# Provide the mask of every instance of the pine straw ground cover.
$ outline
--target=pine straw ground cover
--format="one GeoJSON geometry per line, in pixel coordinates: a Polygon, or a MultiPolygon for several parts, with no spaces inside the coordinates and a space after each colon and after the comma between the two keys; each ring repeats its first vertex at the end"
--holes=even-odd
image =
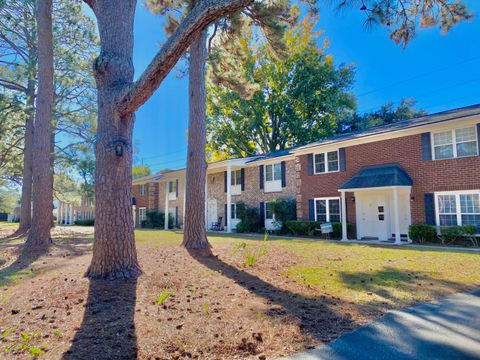
{"type": "Polygon", "coordinates": [[[137,281],[120,281],[114,282],[90,281],[83,276],[91,257],[92,229],[60,228],[55,231],[55,244],[46,255],[19,256],[22,239],[0,239],[0,358],[89,359],[245,359],[269,359],[291,354],[334,339],[343,333],[377,318],[388,310],[438,298],[452,292],[465,291],[480,286],[480,254],[378,247],[307,240],[277,239],[264,242],[261,238],[210,236],[214,257],[199,257],[180,248],[181,234],[161,231],[137,231],[138,254],[144,273],[137,281]]]}

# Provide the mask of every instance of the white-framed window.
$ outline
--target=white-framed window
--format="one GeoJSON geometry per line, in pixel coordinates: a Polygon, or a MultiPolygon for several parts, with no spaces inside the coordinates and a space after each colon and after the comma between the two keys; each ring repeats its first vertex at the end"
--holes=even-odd
{"type": "Polygon", "coordinates": [[[141,207],[137,210],[139,210],[139,220],[140,222],[146,220],[147,216],[146,218],[146,207],[141,207]]]}
{"type": "Polygon", "coordinates": [[[434,159],[437,160],[474,156],[478,156],[478,147],[477,130],[475,126],[463,128],[433,133],[432,134],[433,141],[432,142],[434,159]]]}
{"type": "Polygon", "coordinates": [[[435,194],[436,214],[437,219],[436,220],[438,226],[474,225],[478,227],[480,224],[480,190],[476,190],[474,191],[440,192],[435,194]]]}
{"type": "Polygon", "coordinates": [[[241,184],[241,170],[235,170],[231,172],[231,185],[234,186],[238,185],[239,187],[241,184]]]}
{"type": "Polygon", "coordinates": [[[169,187],[169,193],[172,194],[176,194],[177,192],[177,182],[176,180],[174,181],[169,181],[168,185],[169,187]]]}
{"type": "Polygon", "coordinates": [[[273,220],[275,219],[275,215],[273,209],[273,204],[270,202],[265,202],[265,219],[268,220],[273,220]]]}
{"type": "Polygon", "coordinates": [[[315,174],[320,174],[324,173],[337,172],[339,171],[339,150],[327,152],[322,153],[318,153],[314,155],[314,170],[315,174]]]}
{"type": "Polygon", "coordinates": [[[143,196],[148,194],[148,184],[141,184],[143,185],[139,185],[140,195],[142,195],[143,196]]]}
{"type": "Polygon", "coordinates": [[[265,165],[265,182],[277,181],[281,181],[281,163],[274,163],[276,164],[271,164],[265,165]]]}
{"type": "Polygon", "coordinates": [[[315,210],[315,220],[323,223],[327,222],[340,222],[341,220],[340,201],[340,197],[331,197],[327,198],[314,198],[315,210]]]}

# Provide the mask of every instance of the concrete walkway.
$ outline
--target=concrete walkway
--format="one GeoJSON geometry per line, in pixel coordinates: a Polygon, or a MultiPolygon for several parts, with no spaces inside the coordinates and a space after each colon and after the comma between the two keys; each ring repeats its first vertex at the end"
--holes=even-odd
{"type": "Polygon", "coordinates": [[[384,360],[415,359],[419,360],[450,359],[480,359],[480,289],[472,293],[454,295],[435,303],[420,305],[400,311],[392,311],[377,321],[346,334],[330,344],[319,347],[310,351],[287,358],[284,360],[316,360],[320,359],[337,360],[384,360]]]}

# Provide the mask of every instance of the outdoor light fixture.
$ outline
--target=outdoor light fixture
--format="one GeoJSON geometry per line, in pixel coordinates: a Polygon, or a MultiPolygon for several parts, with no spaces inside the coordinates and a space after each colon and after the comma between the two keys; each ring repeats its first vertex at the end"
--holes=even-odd
{"type": "Polygon", "coordinates": [[[355,202],[355,197],[352,197],[351,200],[353,202],[355,202]]]}
{"type": "Polygon", "coordinates": [[[415,201],[415,197],[413,196],[411,196],[410,199],[411,202],[414,202],[415,201]]]}

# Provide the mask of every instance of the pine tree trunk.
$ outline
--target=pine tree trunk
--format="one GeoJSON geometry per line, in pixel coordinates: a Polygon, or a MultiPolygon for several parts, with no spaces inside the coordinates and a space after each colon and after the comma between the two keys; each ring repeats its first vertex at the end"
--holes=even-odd
{"type": "Polygon", "coordinates": [[[53,83],[54,72],[53,67],[52,10],[52,0],[38,0],[36,12],[38,47],[38,93],[36,101],[36,107],[33,150],[33,176],[32,199],[33,213],[31,226],[26,243],[26,248],[47,248],[51,242],[50,234],[53,205],[53,187],[50,163],[50,143],[52,131],[51,124],[54,88],[53,83]]]}
{"type": "Polygon", "coordinates": [[[210,246],[207,239],[205,225],[205,200],[206,160],[205,150],[206,142],[206,100],[205,77],[205,68],[207,52],[206,46],[207,30],[204,30],[190,46],[189,81],[189,115],[188,138],[188,152],[186,176],[186,200],[184,237],[182,245],[188,249],[208,249],[210,246]]]}
{"type": "Polygon", "coordinates": [[[133,83],[134,68],[133,63],[133,25],[136,0],[123,0],[120,6],[117,0],[94,1],[93,8],[98,20],[101,45],[101,52],[94,64],[94,68],[98,92],[98,117],[97,140],[95,147],[96,163],[95,188],[95,240],[92,261],[86,275],[94,278],[135,278],[141,273],[135,246],[132,206],[132,135],[134,120],[133,113],[122,117],[118,113],[118,101],[127,88],[133,83]]]}
{"type": "Polygon", "coordinates": [[[24,163],[22,180],[21,207],[19,228],[18,228],[17,233],[21,234],[25,233],[30,229],[31,225],[32,210],[31,206],[32,198],[32,172],[34,132],[35,104],[35,82],[33,79],[29,79],[27,93],[28,98],[27,102],[28,112],[28,116],[25,125],[24,147],[24,151],[23,155],[24,159],[24,163]]]}

